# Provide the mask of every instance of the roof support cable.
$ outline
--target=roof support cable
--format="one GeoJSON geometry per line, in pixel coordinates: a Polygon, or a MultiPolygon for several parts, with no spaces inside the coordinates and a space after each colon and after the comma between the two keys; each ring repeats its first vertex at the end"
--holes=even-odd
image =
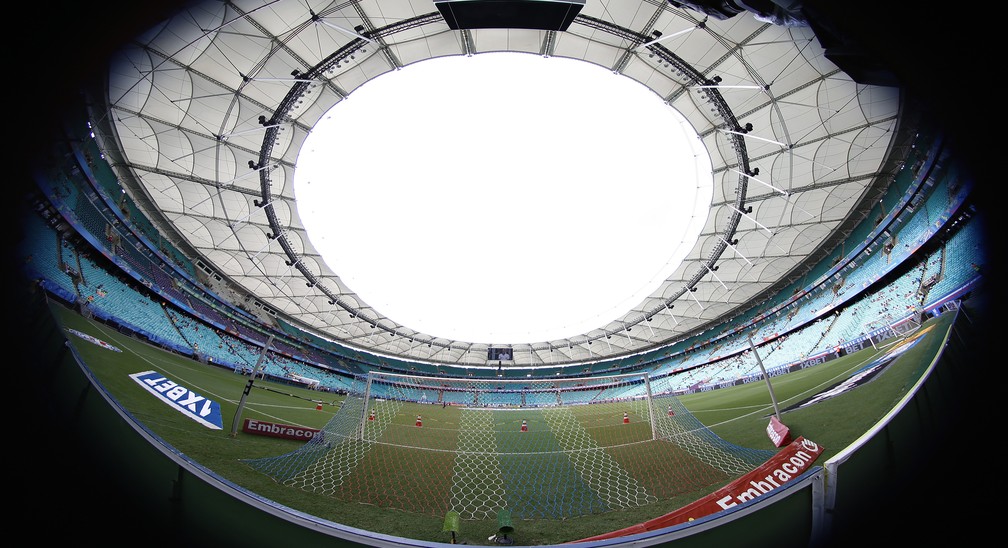
{"type": "Polygon", "coordinates": [[[717,268],[716,266],[715,269],[711,269],[706,263],[703,263],[705,267],[708,271],[720,284],[723,288],[727,290],[728,289],[727,287],[721,279],[714,273],[717,268]]]}
{"type": "Polygon", "coordinates": [[[738,250],[733,243],[736,243],[739,241],[735,238],[734,242],[730,242],[722,237],[721,239],[737,254],[741,257],[751,266],[754,264],[742,254],[738,250]]]}

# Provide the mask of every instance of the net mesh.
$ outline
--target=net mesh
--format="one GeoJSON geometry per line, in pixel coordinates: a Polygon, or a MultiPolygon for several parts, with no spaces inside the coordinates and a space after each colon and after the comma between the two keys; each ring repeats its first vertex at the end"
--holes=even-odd
{"type": "Polygon", "coordinates": [[[743,448],[721,440],[690,414],[674,395],[653,396],[647,374],[548,381],[466,380],[371,373],[366,382],[358,381],[320,434],[292,453],[244,462],[285,485],[338,499],[439,516],[454,510],[464,519],[491,519],[506,508],[515,519],[559,519],[640,506],[723,483],[747,472],[768,459],[774,451],[743,448]]]}

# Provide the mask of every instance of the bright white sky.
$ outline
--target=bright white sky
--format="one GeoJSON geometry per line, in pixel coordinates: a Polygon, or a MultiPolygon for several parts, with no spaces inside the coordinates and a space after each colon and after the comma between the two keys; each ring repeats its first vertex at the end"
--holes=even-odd
{"type": "Polygon", "coordinates": [[[622,316],[658,288],[690,250],[705,223],[712,196],[711,164],[707,151],[684,118],[641,84],[586,62],[516,53],[486,53],[428,60],[376,78],[333,107],[314,128],[301,150],[293,179],[298,209],[312,243],[333,271],[365,302],[394,321],[429,335],[477,343],[500,344],[538,342],[586,333],[622,316]]]}

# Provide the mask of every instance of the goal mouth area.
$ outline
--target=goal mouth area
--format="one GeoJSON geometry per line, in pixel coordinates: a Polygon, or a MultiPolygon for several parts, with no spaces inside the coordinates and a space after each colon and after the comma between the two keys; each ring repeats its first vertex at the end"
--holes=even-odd
{"type": "Polygon", "coordinates": [[[347,399],[323,429],[324,437],[288,454],[247,462],[284,485],[343,500],[438,516],[454,510],[464,520],[491,519],[504,508],[516,519],[564,519],[654,504],[717,485],[745,473],[770,458],[767,452],[737,447],[721,440],[689,413],[674,394],[653,396],[649,376],[640,374],[584,379],[505,382],[496,380],[448,379],[373,372],[347,399]]]}

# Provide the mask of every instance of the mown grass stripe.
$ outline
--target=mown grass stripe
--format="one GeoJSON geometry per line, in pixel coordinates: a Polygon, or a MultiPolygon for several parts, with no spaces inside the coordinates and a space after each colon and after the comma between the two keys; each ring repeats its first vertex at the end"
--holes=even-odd
{"type": "Polygon", "coordinates": [[[611,509],[633,506],[629,501],[645,499],[648,495],[636,481],[590,437],[577,419],[571,408],[545,409],[544,416],[573,465],[578,471],[582,478],[611,509]]]}
{"type": "Polygon", "coordinates": [[[508,493],[508,506],[514,519],[558,519],[605,510],[607,506],[583,480],[568,456],[563,453],[561,444],[546,420],[541,409],[528,409],[519,413],[509,412],[495,412],[495,428],[498,433],[498,446],[502,454],[498,457],[508,493]],[[521,432],[521,423],[526,420],[527,431],[521,432]]]}
{"type": "Polygon", "coordinates": [[[457,511],[462,519],[489,519],[496,516],[499,510],[506,507],[506,491],[497,454],[497,442],[493,427],[493,417],[489,409],[465,408],[460,413],[458,448],[454,461],[450,509],[457,511]]]}

